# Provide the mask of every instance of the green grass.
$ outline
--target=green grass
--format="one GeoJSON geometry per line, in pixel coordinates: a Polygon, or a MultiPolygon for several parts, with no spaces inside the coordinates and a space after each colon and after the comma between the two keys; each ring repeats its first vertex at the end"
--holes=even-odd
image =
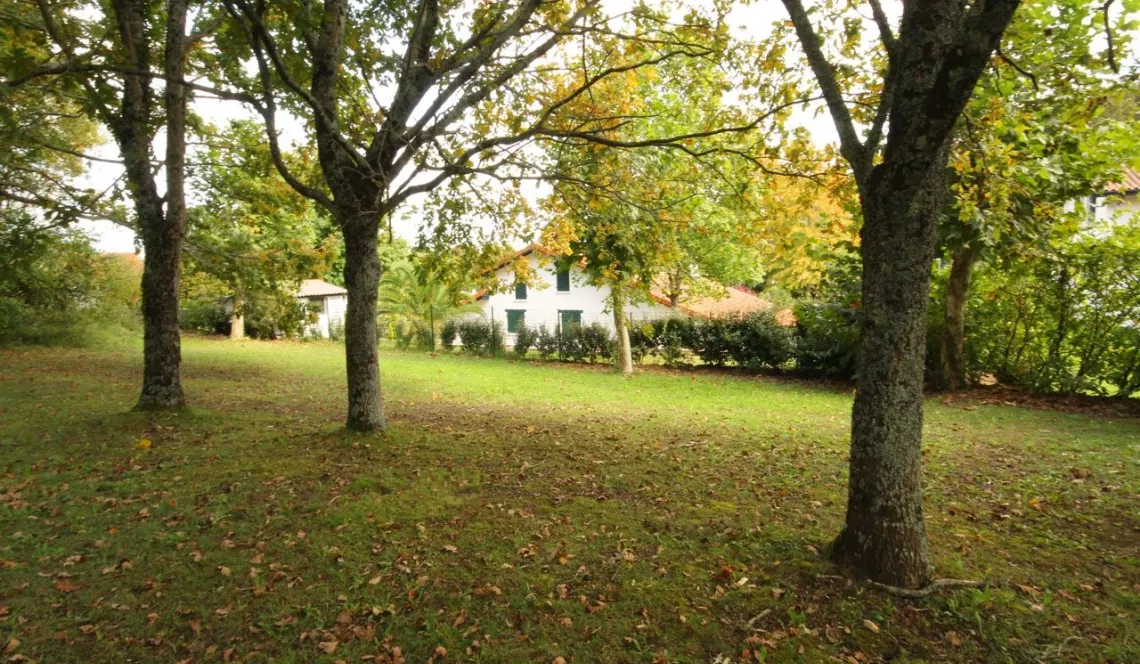
{"type": "Polygon", "coordinates": [[[604,369],[384,352],[381,361],[391,433],[369,437],[343,433],[344,349],[331,345],[187,340],[184,344],[184,380],[192,410],[178,415],[128,412],[139,384],[140,348],[101,350],[23,349],[0,352],[0,649],[43,662],[393,662],[455,661],[514,662],[739,662],[947,662],[1140,662],[1140,421],[970,403],[927,403],[925,506],[938,575],[989,580],[990,589],[949,591],[921,602],[906,601],[845,578],[820,555],[843,519],[850,394],[789,381],[655,370],[627,380],[604,369]]]}

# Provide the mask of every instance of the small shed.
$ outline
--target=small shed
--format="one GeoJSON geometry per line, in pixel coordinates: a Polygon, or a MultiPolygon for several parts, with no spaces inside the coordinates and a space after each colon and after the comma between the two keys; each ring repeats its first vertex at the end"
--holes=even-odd
{"type": "Polygon", "coordinates": [[[343,328],[347,305],[347,289],[334,285],[318,279],[307,279],[302,281],[296,294],[298,300],[312,305],[318,316],[317,321],[309,326],[308,333],[314,336],[330,337],[330,329],[334,327],[343,328]]]}

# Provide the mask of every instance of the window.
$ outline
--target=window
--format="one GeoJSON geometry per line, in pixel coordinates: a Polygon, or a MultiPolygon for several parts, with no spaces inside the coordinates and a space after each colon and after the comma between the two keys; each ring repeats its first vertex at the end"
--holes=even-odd
{"type": "Polygon", "coordinates": [[[525,310],[507,310],[507,333],[517,333],[520,326],[525,323],[525,310]]]}
{"type": "Polygon", "coordinates": [[[565,270],[557,272],[557,277],[556,290],[559,292],[569,292],[570,288],[570,275],[568,270],[565,270]]]}
{"type": "Polygon", "coordinates": [[[563,330],[581,325],[581,321],[582,311],[566,310],[559,310],[560,323],[563,330]]]}
{"type": "Polygon", "coordinates": [[[515,287],[515,300],[527,300],[527,288],[526,284],[522,283],[518,283],[515,287]]]}

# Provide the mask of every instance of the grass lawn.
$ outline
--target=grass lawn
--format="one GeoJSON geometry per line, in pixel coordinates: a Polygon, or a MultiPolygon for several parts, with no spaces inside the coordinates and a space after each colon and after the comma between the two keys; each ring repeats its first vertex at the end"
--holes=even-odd
{"type": "Polygon", "coordinates": [[[344,361],[340,345],[189,340],[184,341],[184,380],[192,410],[178,415],[129,413],[140,380],[141,346],[104,350],[20,349],[0,353],[0,661],[77,662],[803,662],[1140,662],[1140,420],[932,399],[927,406],[926,473],[928,525],[938,576],[989,580],[991,588],[951,590],[917,603],[842,577],[821,555],[843,517],[850,394],[793,382],[691,373],[646,372],[628,380],[603,369],[384,352],[381,359],[391,434],[366,438],[343,433],[344,361]]]}

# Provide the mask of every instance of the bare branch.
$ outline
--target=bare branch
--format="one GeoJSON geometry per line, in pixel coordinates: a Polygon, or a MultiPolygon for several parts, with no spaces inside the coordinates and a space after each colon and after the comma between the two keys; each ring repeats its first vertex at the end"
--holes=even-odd
{"type": "Polygon", "coordinates": [[[1023,68],[1005,54],[1002,50],[1000,42],[996,49],[996,53],[999,58],[1020,74],[1030,80],[1035,90],[1039,90],[1038,80],[1036,76],[1023,68]]]}
{"type": "Polygon", "coordinates": [[[1103,21],[1107,42],[1107,51],[1106,56],[1109,64],[1114,73],[1119,74],[1119,68],[1115,56],[1115,50],[1110,21],[1109,11],[1111,6],[1115,0],[1106,0],[1101,9],[1103,21]]]}

